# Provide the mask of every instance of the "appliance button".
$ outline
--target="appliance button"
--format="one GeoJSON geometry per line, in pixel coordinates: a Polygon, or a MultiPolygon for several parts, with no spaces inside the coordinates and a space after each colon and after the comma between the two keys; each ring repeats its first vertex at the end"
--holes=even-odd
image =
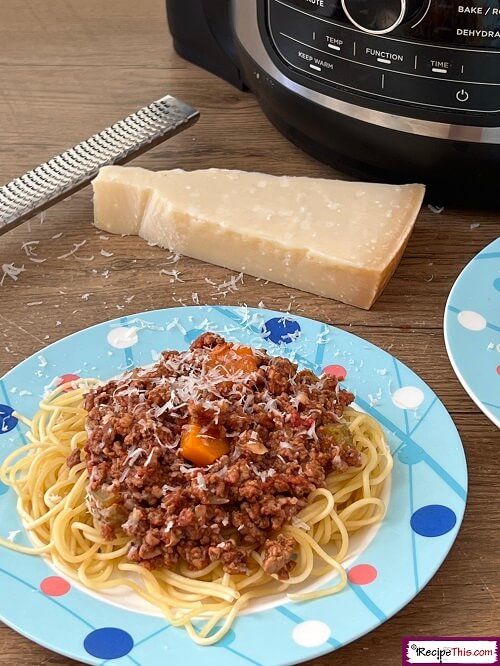
{"type": "Polygon", "coordinates": [[[496,94],[492,94],[490,86],[472,83],[462,86],[451,80],[422,78],[394,72],[385,72],[385,80],[384,93],[387,99],[420,105],[427,107],[477,112],[500,112],[500,99],[496,94]]]}
{"type": "Polygon", "coordinates": [[[448,79],[465,83],[500,84],[500,70],[498,66],[499,52],[476,51],[472,50],[468,51],[455,49],[448,47],[427,46],[422,44],[415,44],[413,48],[416,56],[414,72],[420,75],[440,79],[448,79]]]}
{"type": "Polygon", "coordinates": [[[333,36],[333,35],[326,34],[325,36],[326,44],[327,48],[335,52],[340,53],[344,50],[344,41],[342,38],[333,36]]]}
{"type": "Polygon", "coordinates": [[[460,52],[456,52],[449,49],[440,49],[437,47],[420,47],[415,49],[415,73],[426,76],[439,79],[444,79],[463,80],[464,76],[463,55],[461,56],[460,52]]]}
{"type": "Polygon", "coordinates": [[[335,56],[353,57],[355,53],[355,39],[358,34],[351,30],[347,30],[340,26],[313,16],[306,15],[289,6],[273,0],[270,4],[269,23],[271,35],[276,43],[281,43],[284,37],[296,41],[297,46],[313,46],[321,52],[335,56]]]}
{"type": "Polygon", "coordinates": [[[279,41],[275,41],[282,57],[292,66],[312,76],[318,76],[329,81],[335,79],[335,73],[338,63],[330,59],[325,55],[315,49],[309,48],[300,44],[284,35],[280,35],[279,41]]]}
{"type": "Polygon", "coordinates": [[[436,74],[447,75],[450,70],[450,63],[446,61],[442,61],[430,60],[431,68],[431,72],[436,74]]]}
{"type": "Polygon", "coordinates": [[[329,24],[322,22],[322,25],[317,25],[316,36],[316,40],[310,44],[324,51],[328,51],[334,56],[342,56],[352,58],[356,52],[355,41],[356,34],[351,31],[348,31],[340,27],[333,24],[329,24]]]}
{"type": "Polygon", "coordinates": [[[392,40],[386,40],[378,39],[375,44],[372,38],[366,38],[358,40],[358,47],[356,56],[356,60],[360,62],[379,67],[395,69],[405,71],[412,68],[413,60],[411,54],[404,50],[399,43],[392,40]]]}
{"type": "Polygon", "coordinates": [[[299,44],[297,41],[280,33],[274,37],[277,49],[281,56],[289,65],[310,77],[319,80],[325,84],[336,84],[361,93],[383,94],[383,75],[380,70],[353,63],[345,59],[333,56],[331,58],[314,48],[299,44]]]}

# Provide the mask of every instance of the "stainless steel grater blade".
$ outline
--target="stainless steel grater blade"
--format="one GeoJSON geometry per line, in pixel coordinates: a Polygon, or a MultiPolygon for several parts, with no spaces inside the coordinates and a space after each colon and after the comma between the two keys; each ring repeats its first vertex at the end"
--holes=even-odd
{"type": "Polygon", "coordinates": [[[0,188],[0,234],[6,232],[34,215],[39,213],[87,185],[103,166],[126,163],[154,146],[191,126],[199,118],[199,111],[172,96],[167,95],[123,119],[70,149],[56,156],[0,188]]]}

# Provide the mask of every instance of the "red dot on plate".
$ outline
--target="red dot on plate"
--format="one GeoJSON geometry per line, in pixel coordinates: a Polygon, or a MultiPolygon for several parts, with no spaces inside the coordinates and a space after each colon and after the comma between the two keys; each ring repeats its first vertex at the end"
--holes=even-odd
{"type": "Polygon", "coordinates": [[[374,566],[367,564],[361,564],[353,567],[349,570],[348,574],[348,578],[351,583],[357,585],[366,585],[372,583],[376,579],[378,574],[376,569],[374,566]]]}
{"type": "Polygon", "coordinates": [[[55,597],[64,595],[68,593],[71,587],[69,583],[64,579],[58,576],[53,576],[45,578],[40,585],[40,590],[46,595],[55,597]]]}
{"type": "Polygon", "coordinates": [[[344,380],[347,375],[347,371],[342,365],[328,365],[323,369],[323,373],[328,374],[334,375],[340,380],[344,380]]]}
{"type": "MultiPolygon", "coordinates": [[[[75,374],[68,373],[63,375],[59,377],[57,384],[59,386],[68,382],[71,382],[76,381],[80,379],[80,376],[75,374]]],[[[65,390],[71,390],[69,387],[65,390]]]]}
{"type": "Polygon", "coordinates": [[[500,376],[500,365],[498,366],[497,366],[496,370],[497,374],[499,374],[500,376]]]}

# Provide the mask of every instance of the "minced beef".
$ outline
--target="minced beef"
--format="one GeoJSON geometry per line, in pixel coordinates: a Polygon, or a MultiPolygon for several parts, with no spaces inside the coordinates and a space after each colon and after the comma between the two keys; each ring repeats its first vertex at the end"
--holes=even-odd
{"type": "Polygon", "coordinates": [[[292,522],[313,490],[323,485],[327,474],[361,464],[347,427],[340,422],[345,407],[352,402],[354,395],[340,388],[334,375],[316,376],[308,370],[299,371],[297,365],[285,358],[269,356],[265,351],[254,349],[255,371],[230,373],[208,362],[212,352],[227,343],[215,333],[205,333],[192,343],[188,352],[166,351],[152,369],[137,369],[86,394],[88,440],[84,449],[89,476],[88,505],[107,540],[124,531],[130,538],[129,559],[150,568],[166,567],[173,570],[182,560],[190,569],[199,570],[218,560],[227,573],[247,573],[251,550],[260,551],[265,571],[286,580],[293,566],[294,540],[279,534],[281,527],[292,522]],[[203,429],[216,426],[228,444],[230,451],[208,466],[198,468],[182,457],[180,445],[182,429],[195,422],[203,429]]]}

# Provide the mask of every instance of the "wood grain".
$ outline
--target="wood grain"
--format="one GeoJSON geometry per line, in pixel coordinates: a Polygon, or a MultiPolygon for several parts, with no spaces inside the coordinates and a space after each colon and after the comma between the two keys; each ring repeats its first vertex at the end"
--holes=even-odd
{"type": "MultiPolygon", "coordinates": [[[[462,530],[448,558],[426,589],[408,606],[377,630],[334,654],[310,662],[315,665],[360,666],[396,666],[400,661],[402,635],[493,635],[498,632],[500,577],[498,538],[500,481],[496,466],[500,444],[499,432],[466,396],[447,361],[442,332],[443,309],[450,287],[467,261],[498,235],[498,213],[447,209],[438,215],[424,207],[399,269],[372,311],[366,312],[325,299],[247,277],[237,293],[216,297],[204,277],[220,282],[229,272],[183,257],[177,267],[184,282],[173,282],[160,272],[167,262],[166,253],[135,238],[105,238],[92,227],[91,193],[87,190],[0,238],[0,262],[26,267],[16,282],[7,278],[0,290],[0,375],[45,345],[86,326],[120,315],[193,302],[192,294],[197,292],[200,302],[256,305],[261,301],[269,307],[320,319],[351,331],[391,352],[421,375],[439,395],[452,414],[463,439],[469,463],[470,497],[462,530]],[[43,263],[32,263],[21,246],[27,240],[39,241],[36,250],[43,263]],[[85,239],[77,258],[57,259],[85,239]],[[101,250],[114,253],[109,257],[101,256],[101,250]]],[[[306,155],[283,138],[265,118],[252,96],[241,92],[179,58],[172,49],[161,0],[85,0],[3,0],[0,35],[0,180],[5,182],[167,92],[185,99],[202,110],[201,120],[194,128],[139,158],[135,164],[152,169],[218,167],[263,170],[271,173],[333,177],[334,171],[306,155]]],[[[0,625],[0,665],[33,666],[77,663],[44,649],[0,625]]]]}

